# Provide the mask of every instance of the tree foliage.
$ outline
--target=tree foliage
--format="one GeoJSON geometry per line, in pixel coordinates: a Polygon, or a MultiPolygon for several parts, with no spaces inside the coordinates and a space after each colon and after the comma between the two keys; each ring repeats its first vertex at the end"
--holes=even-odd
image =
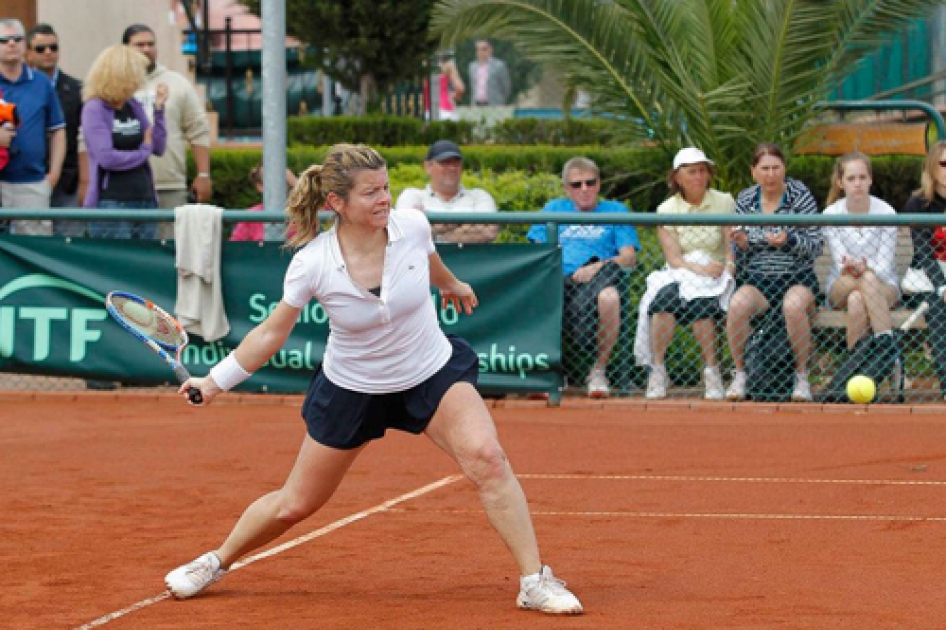
{"type": "Polygon", "coordinates": [[[926,17],[944,0],[438,0],[431,27],[448,45],[481,33],[514,39],[519,48],[539,63],[552,64],[563,73],[568,87],[590,93],[597,112],[612,117],[626,142],[654,142],[665,151],[664,170],[679,146],[701,146],[717,163],[721,186],[732,190],[748,183],[750,158],[755,145],[762,141],[778,142],[790,155],[807,124],[819,113],[819,106],[841,79],[854,70],[859,60],[919,17],[926,17]]]}
{"type": "MultiPolygon", "coordinates": [[[[429,35],[429,23],[434,0],[286,0],[286,32],[313,46],[316,50],[314,63],[328,75],[349,90],[356,92],[362,89],[367,81],[383,91],[402,80],[415,77],[424,72],[426,63],[437,47],[429,35]]],[[[239,0],[257,15],[261,15],[261,0],[239,0]]]]}

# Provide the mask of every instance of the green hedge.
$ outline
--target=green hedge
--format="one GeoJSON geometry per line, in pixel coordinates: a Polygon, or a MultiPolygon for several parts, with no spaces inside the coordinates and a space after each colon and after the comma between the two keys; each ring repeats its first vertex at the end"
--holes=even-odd
{"type": "MultiPolygon", "coordinates": [[[[487,178],[506,173],[522,173],[524,177],[550,176],[557,180],[566,161],[577,155],[584,155],[595,161],[601,169],[603,182],[602,192],[605,197],[625,201],[636,211],[653,211],[667,195],[664,174],[668,159],[658,150],[650,148],[612,148],[596,146],[578,147],[472,145],[463,148],[466,176],[478,173],[487,178]]],[[[248,173],[260,160],[260,149],[213,149],[212,166],[215,190],[214,203],[226,208],[236,209],[258,204],[258,196],[248,179],[248,173]]],[[[923,157],[892,156],[873,159],[873,193],[899,210],[919,184],[919,177],[923,164],[923,157]]],[[[807,184],[823,207],[829,186],[833,157],[796,157],[789,165],[789,174],[807,184]]],[[[413,165],[419,169],[426,152],[426,146],[379,148],[392,170],[401,165],[413,165]]],[[[323,159],[327,147],[298,147],[287,151],[287,166],[297,173],[323,159]]],[[[532,208],[521,208],[518,200],[502,198],[499,205],[502,210],[523,209],[539,209],[543,203],[541,195],[537,196],[530,192],[524,198],[537,205],[532,208]]],[[[560,194],[560,186],[553,195],[560,194]]]]}
{"type": "Polygon", "coordinates": [[[605,120],[595,119],[572,119],[509,118],[489,128],[472,121],[443,121],[423,122],[419,118],[373,115],[363,116],[318,117],[314,116],[290,117],[288,121],[288,142],[290,146],[320,146],[343,142],[358,142],[376,146],[397,146],[428,145],[441,138],[448,138],[462,145],[479,144],[551,145],[560,146],[609,145],[615,141],[614,125],[605,120]]]}
{"type": "Polygon", "coordinates": [[[375,116],[305,117],[289,117],[287,125],[289,147],[325,146],[343,142],[354,142],[377,146],[393,146],[428,145],[441,138],[449,138],[460,144],[469,144],[475,141],[475,123],[462,121],[448,121],[424,122],[416,118],[373,115],[375,116]]]}
{"type": "Polygon", "coordinates": [[[615,126],[612,122],[600,119],[577,119],[571,118],[562,120],[539,118],[511,118],[499,122],[487,132],[489,141],[498,144],[523,145],[581,146],[592,145],[611,145],[616,141],[615,126]]]}

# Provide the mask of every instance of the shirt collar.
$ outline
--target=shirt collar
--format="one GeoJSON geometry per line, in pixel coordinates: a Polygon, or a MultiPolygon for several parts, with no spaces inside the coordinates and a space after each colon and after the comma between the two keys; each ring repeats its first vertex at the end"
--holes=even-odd
{"type": "Polygon", "coordinates": [[[454,203],[463,197],[466,193],[465,187],[461,184],[459,185],[458,192],[453,198],[449,200],[445,200],[441,197],[434,191],[429,183],[428,183],[426,187],[426,191],[428,195],[437,199],[443,203],[448,204],[454,203]]]}
{"type": "MultiPolygon", "coordinates": [[[[332,266],[340,270],[345,269],[345,262],[340,247],[338,239],[338,219],[337,216],[327,234],[330,240],[330,245],[329,250],[332,257],[332,266]]],[[[397,216],[392,206],[387,227],[388,239],[388,247],[390,247],[396,242],[404,238],[404,233],[398,221],[397,216]]]]}
{"type": "Polygon", "coordinates": [[[702,201],[700,204],[692,204],[685,199],[681,193],[676,194],[679,203],[687,208],[694,208],[698,210],[704,210],[711,209],[711,192],[708,187],[702,201]]]}
{"type": "Polygon", "coordinates": [[[0,79],[8,83],[17,84],[34,80],[33,79],[33,71],[31,67],[25,63],[21,63],[22,71],[19,77],[15,82],[11,82],[7,79],[0,73],[0,79]]]}

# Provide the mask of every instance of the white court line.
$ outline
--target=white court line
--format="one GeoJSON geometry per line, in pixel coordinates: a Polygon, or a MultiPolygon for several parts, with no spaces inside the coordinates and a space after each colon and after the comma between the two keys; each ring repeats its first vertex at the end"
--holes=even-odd
{"type": "Polygon", "coordinates": [[[753,483],[818,484],[865,485],[915,485],[946,486],[946,480],[913,481],[909,480],[841,479],[781,478],[749,477],[680,476],[666,475],[608,475],[586,474],[518,474],[519,479],[602,480],[676,481],[697,482],[730,482],[753,483]]]}
{"type": "MultiPolygon", "coordinates": [[[[230,571],[234,571],[262,559],[273,556],[327,534],[340,528],[378,513],[388,511],[394,506],[418,497],[465,478],[461,475],[451,475],[442,479],[358,513],[346,517],[321,528],[255,555],[251,555],[232,565],[230,571]]],[[[109,613],[97,619],[79,627],[75,630],[89,630],[106,624],[111,621],[166,599],[171,596],[167,590],[158,595],[138,602],[124,609],[109,613]]]]}
{"type": "MultiPolygon", "coordinates": [[[[684,513],[638,512],[584,511],[531,511],[532,516],[626,517],[635,518],[683,519],[726,519],[759,520],[833,520],[919,522],[946,522],[946,517],[901,516],[895,515],[831,515],[809,514],[765,514],[737,513],[684,513]]],[[[425,510],[424,513],[463,515],[482,514],[482,511],[474,510],[450,509],[452,510],[425,510]]],[[[391,513],[416,513],[403,509],[391,509],[391,513]]]]}

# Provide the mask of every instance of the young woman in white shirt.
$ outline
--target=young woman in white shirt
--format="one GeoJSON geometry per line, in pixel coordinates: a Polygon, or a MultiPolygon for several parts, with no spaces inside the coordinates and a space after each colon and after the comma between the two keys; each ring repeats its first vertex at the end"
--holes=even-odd
{"type": "Polygon", "coordinates": [[[321,370],[313,377],[302,409],[308,432],[285,486],[251,503],[220,547],[169,573],[164,580],[172,594],[179,598],[192,597],[221,578],[238,558],[270,542],[321,508],[330,498],[358,455],[389,428],[424,434],[454,459],[477,487],[488,518],[518,563],[522,575],[517,606],[549,613],[581,613],[581,604],[542,562],[525,496],[500,444],[491,416],[476,389],[478,357],[466,342],[441,332],[430,296],[431,284],[440,289],[443,299],[469,315],[478,302],[471,286],[458,280],[442,262],[431,241],[431,227],[423,213],[412,209],[392,213],[387,166],[377,151],[362,145],[336,145],[329,150],[324,163],[305,170],[289,199],[290,246],[299,248],[286,274],[283,299],[266,320],[249,333],[236,350],[204,377],[190,379],[182,388],[199,387],[207,404],[258,369],[285,344],[303,307],[312,298],[318,299],[329,314],[331,330],[321,370]],[[328,208],[338,215],[330,231],[318,235],[318,211],[328,208]]]}
{"type": "MultiPolygon", "coordinates": [[[[825,237],[832,253],[833,267],[826,284],[826,292],[832,308],[847,309],[847,347],[851,351],[859,340],[872,331],[875,337],[887,337],[881,341],[883,346],[893,346],[891,309],[900,297],[895,257],[897,238],[897,228],[893,226],[831,226],[824,228],[825,237]]],[[[835,165],[824,215],[895,215],[895,211],[889,204],[870,194],[871,168],[869,157],[853,151],[839,158],[835,165]]]]}

